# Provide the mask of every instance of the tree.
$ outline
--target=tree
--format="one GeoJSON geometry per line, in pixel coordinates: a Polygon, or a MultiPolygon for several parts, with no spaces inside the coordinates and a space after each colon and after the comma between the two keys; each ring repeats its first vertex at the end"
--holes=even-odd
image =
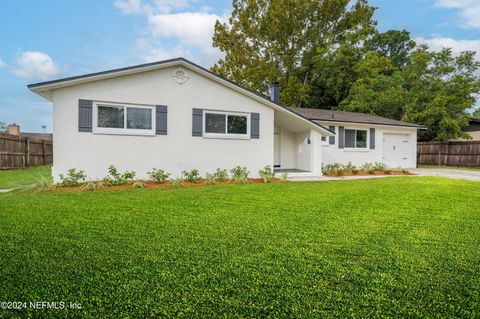
{"type": "Polygon", "coordinates": [[[480,117],[480,108],[477,108],[472,114],[473,116],[480,117]]]}
{"type": "Polygon", "coordinates": [[[374,51],[391,60],[393,65],[398,69],[403,68],[409,61],[409,55],[416,46],[416,42],[412,40],[408,31],[404,30],[390,30],[384,33],[377,33],[365,42],[365,49],[368,51],[374,51]]]}
{"type": "Polygon", "coordinates": [[[408,93],[404,87],[405,82],[401,72],[396,70],[392,60],[388,58],[371,51],[366,54],[365,58],[357,63],[354,68],[356,74],[358,74],[358,79],[353,83],[348,96],[340,103],[339,108],[344,111],[367,113],[399,120],[403,118],[404,107],[407,100],[408,93]]]}
{"type": "Polygon", "coordinates": [[[469,124],[469,117],[468,110],[472,108],[476,102],[474,95],[480,93],[480,78],[474,74],[480,69],[480,62],[475,60],[475,52],[464,52],[454,58],[451,49],[446,49],[436,52],[430,52],[426,46],[420,46],[411,56],[411,65],[403,71],[409,93],[409,98],[405,106],[403,119],[409,121],[427,126],[428,131],[420,131],[419,138],[423,140],[432,140],[445,141],[457,138],[468,138],[468,135],[463,132],[463,128],[469,124]]]}
{"type": "Polygon", "coordinates": [[[5,122],[0,121],[0,132],[6,132],[8,127],[7,123],[5,122]]]}
{"type": "Polygon", "coordinates": [[[327,48],[347,41],[353,43],[366,39],[374,30],[375,23],[372,19],[374,8],[369,6],[366,0],[358,0],[349,8],[350,0],[233,0],[233,11],[228,23],[216,22],[213,40],[213,45],[225,53],[225,58],[221,59],[212,67],[212,71],[254,90],[266,92],[271,82],[279,82],[282,87],[281,99],[283,104],[290,106],[305,106],[309,102],[311,86],[311,67],[318,48],[327,48]]]}
{"type": "Polygon", "coordinates": [[[348,97],[351,88],[358,76],[355,67],[362,58],[363,53],[363,49],[347,43],[343,43],[334,50],[323,48],[318,50],[318,54],[313,59],[313,63],[309,107],[328,109],[335,108],[348,97]]]}

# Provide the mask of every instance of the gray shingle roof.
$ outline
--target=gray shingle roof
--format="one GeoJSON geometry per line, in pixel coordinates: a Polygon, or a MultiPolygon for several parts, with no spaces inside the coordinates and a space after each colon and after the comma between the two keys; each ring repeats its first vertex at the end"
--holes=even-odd
{"type": "Polygon", "coordinates": [[[295,112],[302,115],[310,120],[317,122],[321,122],[325,121],[330,122],[340,122],[353,123],[372,124],[383,125],[396,126],[411,127],[424,128],[423,126],[391,119],[368,114],[350,112],[334,111],[322,109],[303,108],[291,107],[290,109],[295,112]]]}

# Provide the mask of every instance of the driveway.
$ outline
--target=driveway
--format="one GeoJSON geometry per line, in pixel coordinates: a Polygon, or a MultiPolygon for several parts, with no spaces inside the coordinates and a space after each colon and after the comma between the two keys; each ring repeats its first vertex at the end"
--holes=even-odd
{"type": "Polygon", "coordinates": [[[430,168],[418,168],[416,169],[409,169],[409,171],[415,174],[422,176],[436,176],[450,178],[458,179],[462,179],[476,181],[480,181],[480,171],[473,171],[457,169],[430,168]]]}

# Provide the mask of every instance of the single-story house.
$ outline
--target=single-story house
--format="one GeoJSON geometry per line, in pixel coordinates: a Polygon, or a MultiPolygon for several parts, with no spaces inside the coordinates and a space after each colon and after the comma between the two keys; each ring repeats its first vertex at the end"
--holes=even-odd
{"type": "Polygon", "coordinates": [[[247,167],[253,177],[258,176],[258,171],[267,165],[281,169],[320,175],[322,163],[345,162],[351,161],[358,165],[368,162],[383,161],[392,167],[416,167],[416,125],[364,115],[306,109],[286,108],[279,104],[279,87],[274,85],[269,98],[247,89],[183,58],[168,60],[28,85],[29,89],[53,103],[54,160],[52,172],[57,183],[59,174],[73,168],[85,171],[89,178],[98,180],[106,176],[108,165],[114,165],[120,170],[134,170],[139,178],[145,178],[152,168],[161,168],[178,177],[183,170],[198,169],[202,175],[220,168],[230,169],[238,165],[247,167]]]}

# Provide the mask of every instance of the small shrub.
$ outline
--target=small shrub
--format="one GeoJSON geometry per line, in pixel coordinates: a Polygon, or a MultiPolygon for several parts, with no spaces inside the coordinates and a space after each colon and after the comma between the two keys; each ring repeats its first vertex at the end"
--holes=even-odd
{"type": "Polygon", "coordinates": [[[217,168],[216,172],[213,174],[215,178],[215,180],[220,181],[224,181],[228,180],[228,171],[227,169],[223,169],[217,168]]]}
{"type": "Polygon", "coordinates": [[[133,188],[141,189],[145,188],[145,183],[143,181],[139,180],[135,180],[133,183],[133,188]]]}
{"type": "Polygon", "coordinates": [[[375,162],[373,165],[373,170],[381,171],[385,171],[387,168],[387,166],[383,163],[379,162],[375,162]]]}
{"type": "Polygon", "coordinates": [[[197,169],[193,169],[190,171],[183,171],[182,174],[183,178],[189,182],[195,183],[196,182],[200,179],[200,175],[198,170],[197,169]]]}
{"type": "Polygon", "coordinates": [[[265,183],[267,183],[271,181],[271,180],[275,178],[275,174],[271,166],[269,165],[268,165],[263,168],[263,169],[259,171],[259,174],[265,183]]]}
{"type": "Polygon", "coordinates": [[[158,183],[163,183],[167,180],[170,175],[170,174],[165,171],[161,169],[155,169],[155,167],[152,171],[148,172],[150,179],[158,183]]]}
{"type": "Polygon", "coordinates": [[[40,178],[36,180],[35,187],[37,189],[42,192],[46,192],[51,190],[54,186],[53,185],[53,181],[51,177],[47,177],[41,176],[40,178]]]}
{"type": "Polygon", "coordinates": [[[113,185],[123,185],[128,183],[132,181],[136,174],[134,171],[127,171],[123,173],[119,173],[116,167],[112,165],[110,165],[108,169],[109,174],[106,178],[105,180],[110,182],[113,185]]]}
{"type": "Polygon", "coordinates": [[[231,170],[232,175],[232,179],[237,183],[243,183],[241,184],[248,183],[248,178],[249,172],[246,168],[246,167],[237,166],[231,170]]]}
{"type": "Polygon", "coordinates": [[[85,183],[81,186],[81,190],[84,191],[92,191],[97,189],[97,185],[94,181],[90,181],[86,183],[85,183]]]}
{"type": "Polygon", "coordinates": [[[60,180],[61,180],[60,185],[63,186],[74,186],[78,185],[86,179],[86,175],[83,170],[78,171],[74,168],[70,169],[69,168],[67,175],[61,174],[59,174],[60,180]]]}
{"type": "Polygon", "coordinates": [[[344,166],[344,170],[345,170],[349,172],[354,172],[352,171],[356,170],[356,166],[353,165],[351,161],[350,160],[347,164],[347,165],[344,166]]]}
{"type": "Polygon", "coordinates": [[[367,171],[372,171],[374,167],[375,166],[371,163],[367,163],[369,162],[365,163],[361,166],[361,168],[362,170],[367,171]]]}
{"type": "Polygon", "coordinates": [[[283,172],[281,175],[281,181],[282,183],[286,183],[288,180],[288,172],[283,172]]]}
{"type": "Polygon", "coordinates": [[[215,174],[213,174],[207,173],[206,175],[205,184],[210,185],[211,185],[215,184],[216,180],[215,174]]]}
{"type": "Polygon", "coordinates": [[[174,188],[179,188],[183,187],[183,174],[182,177],[173,179],[171,179],[171,187],[174,188]]]}
{"type": "Polygon", "coordinates": [[[344,165],[343,165],[339,163],[334,163],[330,164],[322,165],[322,173],[325,175],[340,175],[344,169],[344,165]]]}

